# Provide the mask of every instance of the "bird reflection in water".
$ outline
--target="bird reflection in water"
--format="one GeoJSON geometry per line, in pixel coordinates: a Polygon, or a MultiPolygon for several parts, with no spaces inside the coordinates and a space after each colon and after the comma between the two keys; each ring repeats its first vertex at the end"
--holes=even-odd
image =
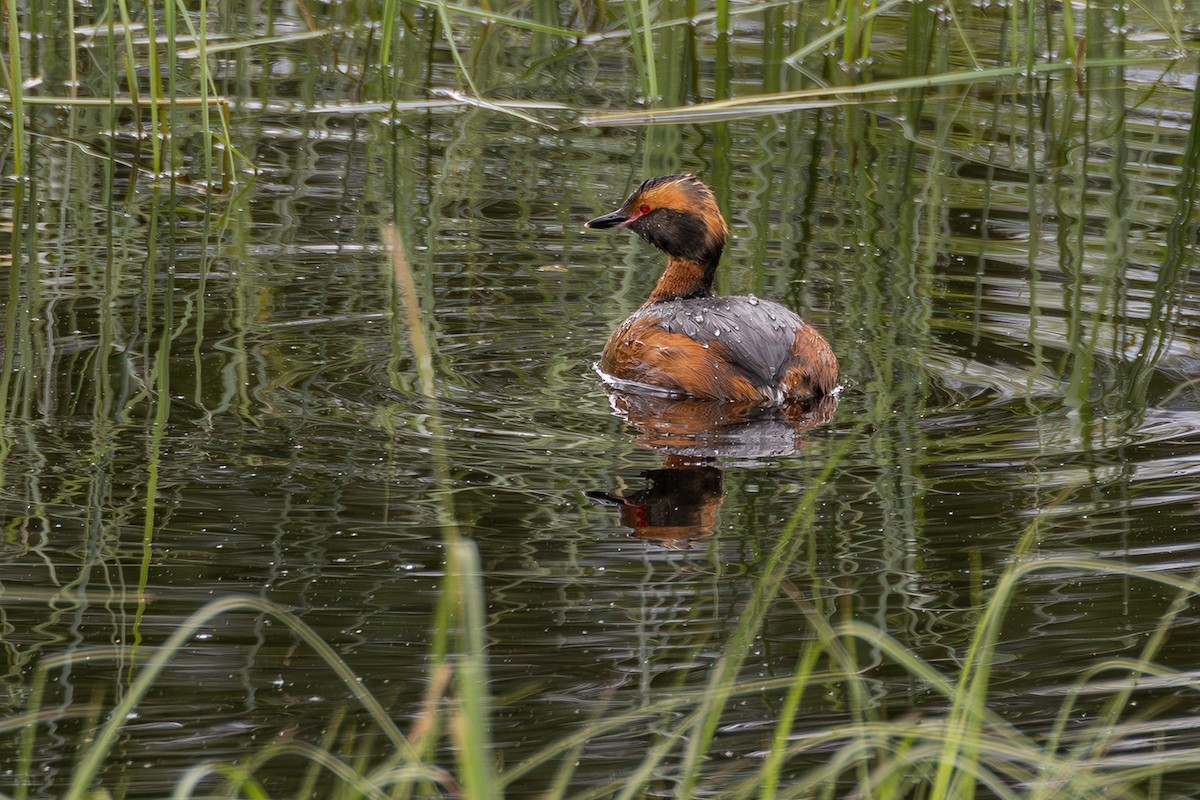
{"type": "Polygon", "coordinates": [[[752,405],[655,396],[610,390],[610,401],[615,413],[638,431],[637,442],[664,454],[664,466],[640,473],[647,486],[624,495],[609,491],[589,491],[584,494],[595,502],[619,507],[621,524],[630,529],[634,537],[656,541],[663,546],[682,549],[717,532],[719,510],[725,499],[723,471],[715,465],[718,457],[749,459],[786,455],[797,451],[809,429],[831,420],[837,405],[837,394],[826,395],[808,404],[763,409],[752,405]]]}
{"type": "Polygon", "coordinates": [[[816,328],[782,305],[752,296],[716,296],[712,286],[727,242],[729,229],[712,190],[692,174],[679,174],[646,179],[616,211],[589,220],[584,226],[594,230],[627,229],[667,255],[667,264],[646,301],[612,332],[595,367],[608,388],[614,410],[640,432],[639,442],[668,455],[664,468],[643,473],[650,486],[625,497],[606,492],[588,494],[591,498],[620,504],[623,522],[639,536],[679,546],[715,533],[718,510],[724,499],[723,476],[715,464],[716,457],[754,458],[792,453],[804,431],[831,418],[837,401],[839,366],[830,344],[816,328]]]}
{"type": "Polygon", "coordinates": [[[640,476],[647,481],[647,487],[625,495],[599,491],[586,492],[587,496],[594,501],[619,507],[621,524],[630,529],[634,537],[656,541],[666,546],[687,547],[691,542],[715,535],[719,509],[725,498],[722,471],[714,466],[694,463],[686,458],[668,456],[663,468],[643,471],[640,476]]]}

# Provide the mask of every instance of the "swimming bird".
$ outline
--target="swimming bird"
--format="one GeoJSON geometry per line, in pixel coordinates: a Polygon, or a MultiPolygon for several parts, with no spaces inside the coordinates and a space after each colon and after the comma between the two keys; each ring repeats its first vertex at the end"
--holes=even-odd
{"type": "Polygon", "coordinates": [[[679,174],[649,179],[642,183],[616,211],[585,222],[587,229],[627,228],[667,255],[667,266],[646,301],[610,335],[596,368],[608,385],[626,391],[777,407],[820,398],[834,392],[838,384],[838,362],[827,340],[812,326],[781,304],[751,296],[715,296],[711,287],[728,237],[728,227],[711,189],[692,174],[679,174]]]}

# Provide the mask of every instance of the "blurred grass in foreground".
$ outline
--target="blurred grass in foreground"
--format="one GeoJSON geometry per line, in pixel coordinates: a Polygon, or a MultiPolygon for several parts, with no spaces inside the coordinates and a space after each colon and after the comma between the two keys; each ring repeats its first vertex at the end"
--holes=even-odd
{"type": "MultiPolygon", "coordinates": [[[[824,602],[784,576],[799,548],[813,535],[811,505],[823,490],[817,483],[799,503],[738,622],[738,632],[712,668],[709,685],[634,709],[618,708],[517,763],[497,767],[488,749],[489,705],[472,695],[486,692],[482,582],[467,542],[452,544],[443,610],[436,619],[449,649],[431,662],[427,695],[412,710],[408,734],[397,728],[383,703],[303,621],[267,600],[243,597],[216,599],[184,621],[167,641],[150,647],[120,703],[96,711],[102,720],[94,740],[80,753],[67,799],[99,797],[91,790],[130,715],[196,633],[225,615],[251,613],[277,621],[309,647],[367,715],[375,731],[342,729],[340,713],[328,721],[324,741],[267,743],[237,763],[201,761],[182,776],[173,797],[267,797],[256,776],[261,768],[282,757],[311,764],[309,779],[297,797],[309,797],[315,785],[328,798],[495,797],[520,787],[524,775],[553,766],[559,778],[543,797],[645,797],[648,789],[673,784],[670,796],[935,798],[992,796],[1010,798],[1156,797],[1163,778],[1195,768],[1195,750],[1170,748],[1170,731],[1200,719],[1174,716],[1158,725],[1152,709],[1138,709],[1137,691],[1194,686],[1194,676],[1156,666],[1155,659],[1175,619],[1200,592],[1199,576],[1178,577],[1106,559],[1046,557],[1025,553],[1039,535],[1035,521],[981,609],[973,642],[955,669],[930,664],[878,629],[859,622],[831,623],[824,602]],[[1058,723],[1040,734],[1021,730],[992,708],[989,678],[1006,612],[1029,577],[1044,572],[1073,575],[1106,574],[1155,583],[1176,593],[1137,658],[1101,660],[1064,691],[1058,723]],[[747,642],[762,623],[766,607],[778,602],[793,604],[810,629],[793,676],[761,681],[738,677],[747,642]],[[732,769],[707,757],[726,705],[770,691],[785,698],[768,748],[732,769]],[[571,775],[589,741],[617,733],[651,737],[641,766],[607,785],[570,790],[571,775]],[[878,655],[877,669],[898,668],[931,694],[922,713],[887,720],[873,705],[860,654],[878,655]],[[841,694],[852,722],[793,733],[794,715],[803,695],[841,694]],[[1082,724],[1074,716],[1079,700],[1094,702],[1097,691],[1109,697],[1102,712],[1082,724]],[[356,744],[376,736],[391,744],[389,754],[371,757],[356,744]],[[457,756],[452,769],[439,756],[438,740],[444,736],[457,756]]],[[[96,648],[42,661],[26,713],[7,719],[3,729],[24,738],[26,759],[37,749],[40,728],[60,712],[38,706],[45,682],[73,664],[128,658],[112,648],[96,648]]],[[[15,796],[23,798],[36,780],[28,760],[16,767],[23,784],[15,796]]],[[[832,453],[823,470],[832,471],[846,451],[832,453]]]]}

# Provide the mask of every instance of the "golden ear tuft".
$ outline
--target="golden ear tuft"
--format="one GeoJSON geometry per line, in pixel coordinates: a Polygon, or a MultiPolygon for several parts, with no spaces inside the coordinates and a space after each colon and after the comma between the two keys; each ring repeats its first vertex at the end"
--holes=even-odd
{"type": "Polygon", "coordinates": [[[644,204],[657,208],[668,208],[706,215],[716,210],[715,198],[710,188],[690,172],[647,179],[634,192],[626,203],[626,207],[644,204]]]}

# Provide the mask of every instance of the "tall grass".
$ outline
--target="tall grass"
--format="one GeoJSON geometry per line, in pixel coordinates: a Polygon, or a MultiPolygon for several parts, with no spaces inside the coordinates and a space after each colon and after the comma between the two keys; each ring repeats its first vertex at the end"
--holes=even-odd
{"type": "MultiPolygon", "coordinates": [[[[469,545],[452,545],[441,626],[460,629],[455,659],[432,662],[428,696],[414,712],[410,733],[401,732],[381,700],[305,622],[269,601],[244,597],[216,599],[187,618],[167,640],[157,643],[119,702],[106,711],[93,741],[83,750],[65,798],[88,798],[130,716],[194,636],[224,616],[248,613],[270,617],[310,647],[393,749],[375,758],[354,756],[353,738],[341,739],[338,718],[331,719],[323,743],[268,743],[233,766],[224,760],[198,763],[181,778],[172,797],[251,796],[262,792],[259,774],[280,757],[311,763],[325,797],[407,797],[452,792],[468,798],[498,797],[504,787],[517,788],[530,772],[556,761],[562,765],[558,789],[541,797],[567,797],[570,774],[586,742],[621,731],[629,735],[659,731],[638,768],[590,791],[587,796],[638,797],[663,775],[673,776],[675,796],[759,797],[852,796],[880,798],[999,796],[1012,798],[1157,796],[1154,789],[1165,777],[1194,770],[1194,750],[1163,748],[1147,759],[1114,758],[1115,753],[1142,750],[1147,739],[1196,720],[1175,718],[1156,728],[1154,719],[1135,714],[1139,686],[1197,689],[1194,676],[1155,666],[1168,632],[1200,591],[1200,575],[1182,577],[1106,559],[1037,556],[1030,546],[1038,537],[1038,522],[1031,524],[1020,547],[986,599],[972,644],[955,670],[927,662],[879,628],[856,621],[831,623],[819,600],[784,576],[797,547],[815,535],[811,505],[824,488],[815,484],[780,535],[772,563],[762,577],[707,685],[582,725],[576,733],[550,743],[524,761],[496,768],[484,737],[491,724],[488,703],[470,693],[484,689],[482,581],[469,545]],[[990,675],[1007,614],[1031,576],[1044,573],[1122,576],[1172,589],[1176,594],[1136,659],[1099,660],[1064,696],[1057,725],[1041,734],[1016,727],[993,707],[990,675]],[[715,730],[732,704],[765,693],[781,694],[780,714],[763,758],[744,762],[735,772],[712,771],[704,758],[715,730]],[[774,602],[791,602],[813,631],[790,677],[747,680],[741,667],[750,640],[774,602]],[[874,710],[856,652],[863,646],[884,656],[881,665],[898,668],[945,701],[945,710],[887,720],[874,710]],[[845,695],[853,722],[794,731],[802,696],[827,693],[837,686],[845,695]],[[1080,699],[1093,695],[1102,686],[1111,699],[1087,724],[1067,726],[1080,699]],[[449,769],[430,745],[444,734],[455,744],[456,766],[449,769]],[[453,672],[458,692],[452,703],[439,698],[453,672]]],[[[43,687],[57,669],[121,658],[113,648],[96,648],[42,660],[27,710],[2,726],[10,732],[25,731],[25,770],[37,743],[36,728],[55,713],[43,706],[43,687]]],[[[849,450],[849,436],[821,467],[828,475],[849,450]]]]}
{"type": "Polygon", "coordinates": [[[19,175],[23,174],[26,155],[27,140],[25,113],[23,100],[25,91],[23,62],[21,40],[21,20],[15,3],[6,3],[7,18],[6,22],[8,50],[6,65],[2,60],[4,56],[0,53],[0,74],[5,74],[8,100],[11,105],[11,112],[9,119],[11,126],[11,141],[9,149],[12,157],[14,172],[19,175]]]}
{"type": "MultiPolygon", "coordinates": [[[[519,103],[487,101],[490,85],[476,75],[491,29],[526,32],[558,40],[565,50],[596,40],[627,42],[646,106],[634,112],[596,114],[582,108],[585,123],[601,126],[703,122],[889,99],[902,92],[960,85],[984,86],[1018,76],[1051,75],[1125,66],[1168,66],[1181,57],[1149,50],[1105,56],[1098,44],[1107,26],[1123,24],[1123,20],[1103,20],[1079,30],[1070,9],[1062,9],[1059,41],[1039,33],[1050,28],[1049,19],[1032,11],[1022,20],[1014,3],[1003,34],[1012,49],[1007,65],[984,62],[974,52],[960,12],[946,5],[946,53],[969,63],[967,69],[944,68],[873,80],[865,67],[875,55],[875,25],[885,15],[899,16],[899,3],[835,2],[825,20],[810,19],[800,3],[795,12],[775,14],[776,3],[733,9],[723,1],[710,13],[673,0],[628,0],[623,4],[625,28],[612,28],[613,21],[602,15],[587,22],[611,28],[601,32],[546,23],[499,9],[478,9],[437,0],[422,0],[411,5],[386,2],[376,18],[351,12],[369,42],[379,31],[379,47],[365,50],[379,59],[361,61],[362,71],[384,79],[359,84],[385,90],[381,112],[404,90],[395,77],[413,78],[412,50],[400,45],[424,35],[408,12],[413,8],[432,12],[426,22],[450,55],[464,94],[445,87],[428,87],[451,104],[475,105],[537,124],[551,124],[544,114],[526,113],[519,103]],[[784,22],[792,18],[809,29],[806,44],[785,56],[767,51],[765,63],[786,67],[812,86],[776,91],[773,78],[765,81],[762,92],[727,96],[726,54],[718,60],[717,98],[695,102],[702,59],[698,48],[678,48],[674,32],[714,24],[717,49],[727,50],[730,19],[735,15],[763,15],[765,39],[784,41],[784,22]],[[658,107],[670,98],[677,100],[674,107],[658,107]],[[472,52],[465,52],[459,41],[471,42],[472,52]]],[[[69,94],[24,89],[22,29],[29,25],[17,3],[7,4],[9,53],[6,73],[14,131],[10,149],[21,174],[27,148],[25,106],[90,107],[98,102],[132,111],[137,122],[148,115],[151,175],[160,176],[197,158],[210,166],[216,138],[226,161],[237,153],[228,118],[230,99],[217,92],[211,59],[221,52],[263,54],[315,37],[329,38],[341,34],[335,17],[322,24],[308,17],[308,31],[211,42],[213,34],[228,38],[240,34],[209,31],[206,9],[180,15],[174,3],[148,8],[141,16],[150,45],[134,40],[135,14],[124,0],[100,8],[95,18],[108,21],[108,35],[122,41],[122,80],[89,86],[91,97],[77,97],[75,54],[86,40],[67,31],[63,49],[71,55],[69,94]],[[207,145],[201,154],[182,152],[177,140],[190,123],[179,117],[179,109],[195,106],[200,110],[199,128],[207,145]],[[182,94],[180,74],[199,90],[198,94],[182,94]],[[194,49],[180,50],[181,36],[196,44],[194,49]],[[210,115],[213,106],[220,110],[216,126],[210,115]]],[[[1162,32],[1176,42],[1184,41],[1179,21],[1175,16],[1151,18],[1168,27],[1162,32]]],[[[934,13],[918,3],[909,12],[913,20],[934,13]]],[[[231,164],[225,162],[222,180],[232,180],[231,164]]],[[[924,47],[929,40],[914,40],[915,47],[924,47]]]]}

